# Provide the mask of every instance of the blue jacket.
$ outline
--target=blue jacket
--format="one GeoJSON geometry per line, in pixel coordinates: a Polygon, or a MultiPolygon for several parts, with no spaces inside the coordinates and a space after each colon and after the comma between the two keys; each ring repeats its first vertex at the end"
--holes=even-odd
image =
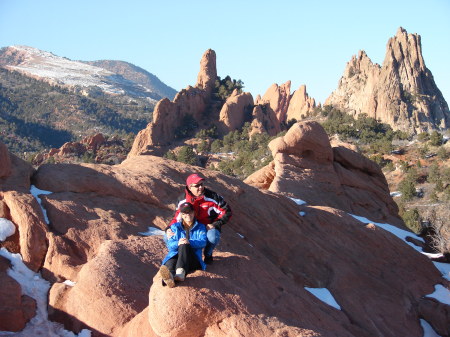
{"type": "MultiPolygon", "coordinates": [[[[201,265],[203,271],[207,268],[202,258],[202,250],[206,245],[207,242],[206,229],[205,225],[195,220],[194,224],[190,231],[190,236],[189,241],[191,246],[201,265]]],[[[162,263],[163,265],[171,258],[178,254],[178,241],[182,238],[186,238],[186,232],[181,222],[177,222],[172,224],[170,228],[175,233],[172,237],[168,239],[167,246],[169,251],[162,263]]]]}

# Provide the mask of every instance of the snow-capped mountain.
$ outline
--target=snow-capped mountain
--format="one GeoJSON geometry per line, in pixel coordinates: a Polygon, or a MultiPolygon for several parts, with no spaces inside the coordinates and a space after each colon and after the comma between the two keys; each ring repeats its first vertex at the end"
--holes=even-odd
{"type": "MultiPolygon", "coordinates": [[[[101,67],[93,65],[80,61],[74,61],[67,58],[58,56],[49,52],[26,46],[11,46],[0,49],[0,66],[10,70],[18,71],[26,75],[49,82],[49,83],[78,88],[87,92],[94,89],[99,89],[104,93],[114,95],[124,95],[136,98],[144,98],[154,103],[163,97],[154,86],[146,86],[116,73],[101,67]]],[[[137,67],[136,67],[159,81],[163,86],[168,87],[161,82],[153,75],[137,67]]],[[[175,93],[174,89],[170,88],[175,93]]]]}

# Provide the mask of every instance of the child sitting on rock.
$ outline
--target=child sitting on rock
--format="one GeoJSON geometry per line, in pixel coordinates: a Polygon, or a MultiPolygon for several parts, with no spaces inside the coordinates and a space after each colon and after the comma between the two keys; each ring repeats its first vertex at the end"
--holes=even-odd
{"type": "Polygon", "coordinates": [[[171,288],[175,286],[175,281],[184,281],[187,274],[199,269],[206,270],[206,265],[202,258],[202,250],[206,245],[207,239],[206,232],[206,228],[204,224],[198,222],[195,218],[193,204],[186,202],[180,206],[181,221],[173,224],[170,227],[174,235],[169,238],[167,242],[167,247],[169,251],[163,261],[159,271],[164,284],[171,288]]]}

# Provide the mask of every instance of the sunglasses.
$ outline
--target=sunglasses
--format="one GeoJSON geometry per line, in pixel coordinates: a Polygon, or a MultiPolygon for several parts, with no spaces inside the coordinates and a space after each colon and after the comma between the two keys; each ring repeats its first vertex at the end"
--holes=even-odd
{"type": "Polygon", "coordinates": [[[200,184],[194,184],[190,185],[191,187],[198,188],[203,186],[203,183],[198,183],[200,184]]]}

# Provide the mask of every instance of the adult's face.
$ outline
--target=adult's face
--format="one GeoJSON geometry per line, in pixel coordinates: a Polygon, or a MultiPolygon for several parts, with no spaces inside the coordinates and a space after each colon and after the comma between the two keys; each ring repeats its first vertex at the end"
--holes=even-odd
{"type": "Polygon", "coordinates": [[[204,186],[202,181],[196,184],[191,184],[189,187],[190,192],[196,197],[203,195],[204,191],[204,186]]]}

